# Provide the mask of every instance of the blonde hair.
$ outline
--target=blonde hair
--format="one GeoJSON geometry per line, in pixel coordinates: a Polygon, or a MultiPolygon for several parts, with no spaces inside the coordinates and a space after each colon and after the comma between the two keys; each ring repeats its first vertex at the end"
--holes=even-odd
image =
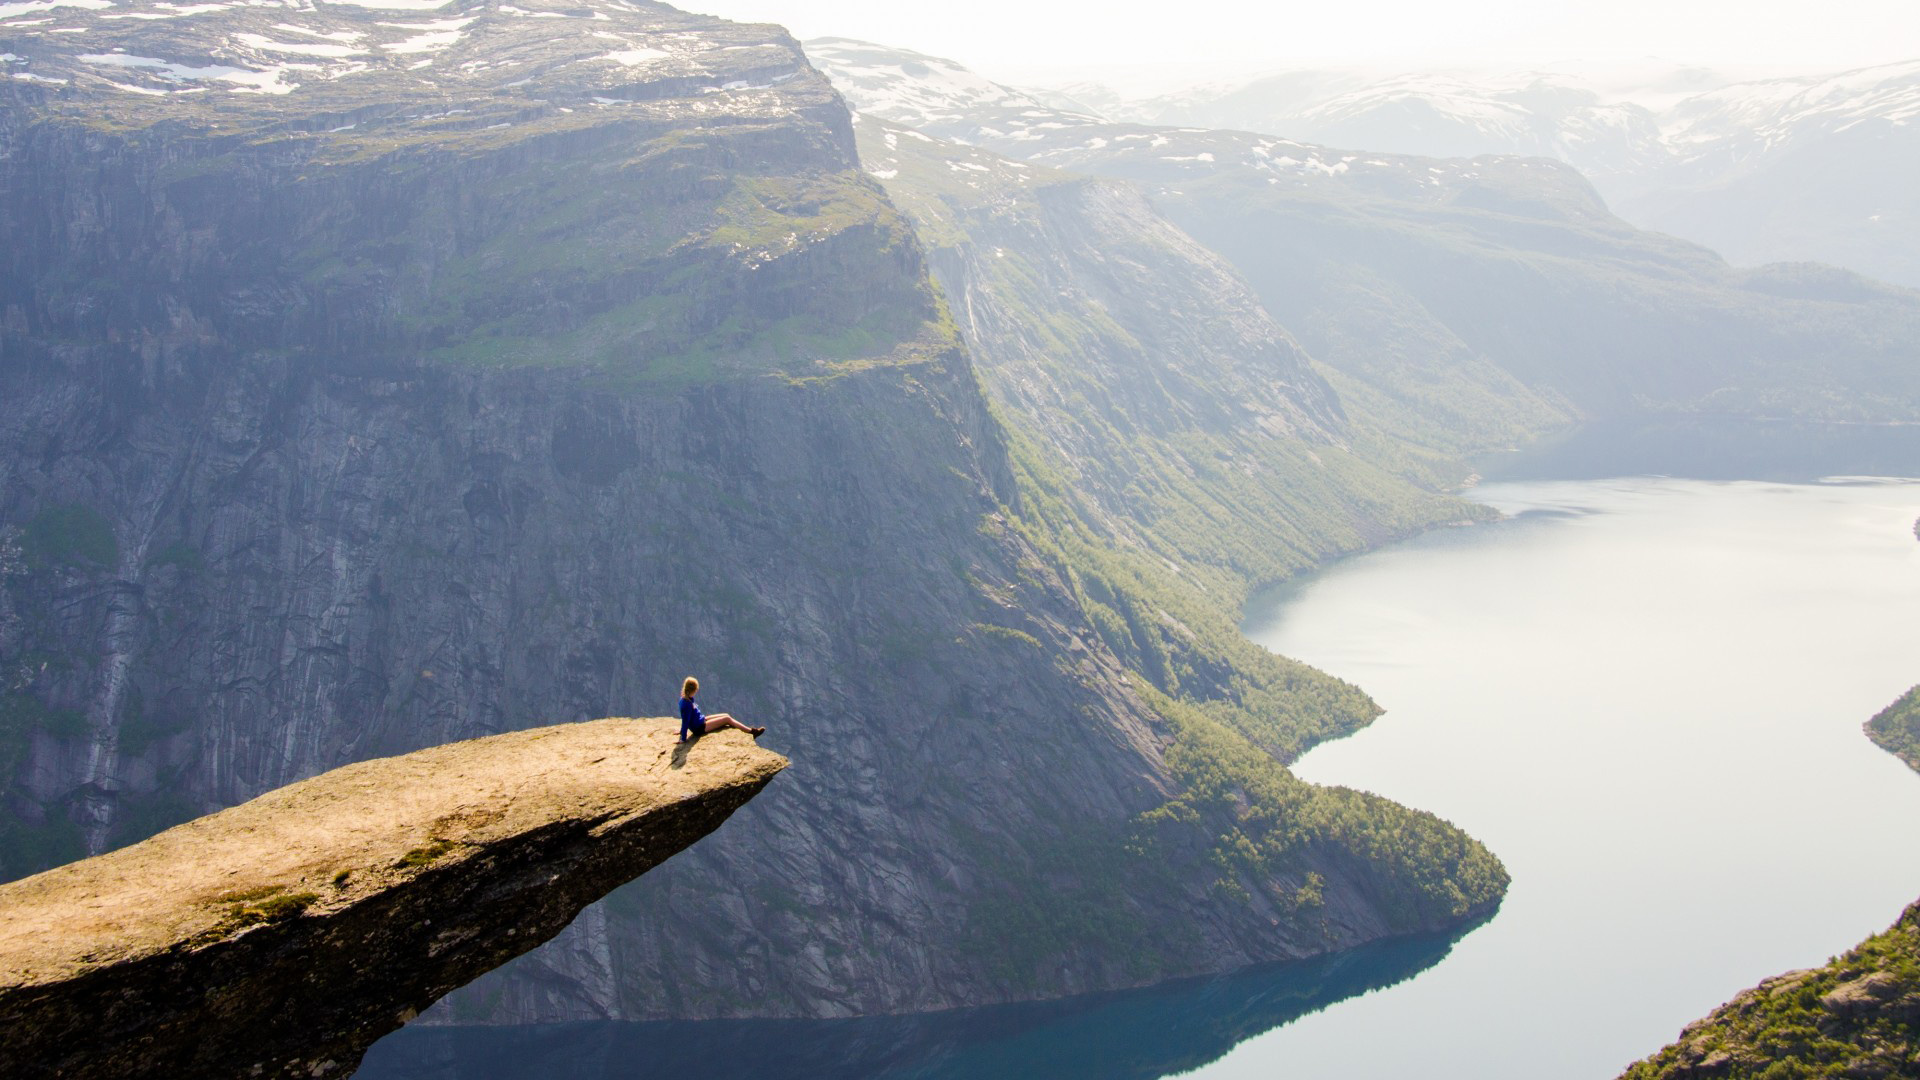
{"type": "Polygon", "coordinates": [[[692,698],[697,694],[699,687],[699,681],[695,678],[690,676],[684,679],[682,693],[683,697],[692,698]]]}

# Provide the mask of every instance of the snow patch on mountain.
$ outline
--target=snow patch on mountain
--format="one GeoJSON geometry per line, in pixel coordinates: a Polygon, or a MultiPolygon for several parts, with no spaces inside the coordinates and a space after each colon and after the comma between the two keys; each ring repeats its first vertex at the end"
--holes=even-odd
{"type": "MultiPolygon", "coordinates": [[[[231,84],[233,91],[274,94],[289,93],[298,86],[295,82],[283,81],[285,76],[307,65],[281,64],[258,70],[222,65],[214,65],[197,67],[154,58],[119,53],[82,55],[77,58],[84,63],[116,68],[136,70],[165,81],[178,84],[214,81],[231,84]]],[[[204,86],[167,89],[110,82],[111,86],[123,91],[150,95],[191,92],[208,89],[204,86]]]]}
{"type": "MultiPolygon", "coordinates": [[[[1127,95],[1096,81],[1029,89],[995,84],[950,61],[835,38],[806,45],[814,60],[855,108],[954,141],[983,145],[1010,156],[1072,168],[1077,161],[1124,159],[1143,176],[1208,169],[1259,169],[1271,184],[1347,181],[1403,169],[1391,157],[1336,158],[1319,147],[1340,146],[1431,159],[1471,159],[1493,156],[1550,158],[1574,166],[1593,186],[1556,181],[1546,201],[1562,208],[1581,206],[1597,190],[1616,210],[1639,225],[1707,244],[1741,265],[1790,260],[1832,263],[1902,284],[1920,285],[1920,189],[1910,180],[1920,147],[1920,61],[1815,76],[1724,71],[1659,61],[1599,66],[1575,63],[1514,71],[1293,71],[1222,80],[1200,72],[1185,86],[1162,85],[1151,96],[1127,95]],[[1282,138],[1303,149],[1258,160],[1246,138],[1233,131],[1282,138]]],[[[1430,174],[1409,166],[1398,187],[1448,191],[1453,181],[1473,179],[1445,160],[1430,174]]]]}
{"type": "Polygon", "coordinates": [[[989,80],[951,60],[844,38],[820,38],[805,42],[806,53],[823,72],[831,69],[831,79],[853,109],[863,114],[914,128],[959,121],[982,110],[1023,112],[1035,117],[1051,116],[1054,111],[1030,95],[989,80]]]}
{"type": "Polygon", "coordinates": [[[1693,97],[1677,105],[1662,121],[1668,141],[1684,154],[1723,140],[1756,141],[1770,146],[1812,131],[1829,132],[1874,119],[1904,127],[1920,114],[1920,60],[1907,63],[1866,68],[1822,77],[1780,79],[1738,84],[1693,97]]]}
{"type": "Polygon", "coordinates": [[[10,3],[0,3],[0,20],[10,19],[23,15],[40,13],[62,8],[103,9],[113,7],[111,0],[28,0],[28,2],[10,3]]]}

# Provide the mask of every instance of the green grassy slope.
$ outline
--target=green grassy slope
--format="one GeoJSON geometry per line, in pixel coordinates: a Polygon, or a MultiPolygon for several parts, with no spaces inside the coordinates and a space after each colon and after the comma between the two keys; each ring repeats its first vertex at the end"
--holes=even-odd
{"type": "Polygon", "coordinates": [[[1086,911],[1112,912],[1123,875],[1165,876],[1168,890],[1200,886],[1211,903],[1260,912],[1303,944],[1328,941],[1329,864],[1373,896],[1395,930],[1444,925],[1487,911],[1504,892],[1508,875],[1492,853],[1443,821],[1376,797],[1302,783],[1282,765],[1312,745],[1369,723],[1379,709],[1356,687],[1250,643],[1237,628],[1250,589],[1300,571],[1330,556],[1478,512],[1434,488],[1452,477],[1437,460],[1406,451],[1354,420],[1234,275],[1121,186],[1040,168],[864,120],[857,124],[864,160],[912,222],[1008,439],[1021,498],[1009,521],[1069,586],[1100,640],[1138,679],[1140,694],[1167,722],[1173,791],[1126,836],[1091,837],[1052,858],[1078,869],[1073,903],[1048,905],[1044,882],[1007,882],[1006,910],[1035,911],[1010,932],[1036,960],[1061,957],[1089,934],[1134,940],[1129,951],[1151,969],[1182,949],[1179,928],[1087,919],[1086,911]],[[1073,912],[1076,927],[1054,924],[1057,911],[1073,912]]]}
{"type": "Polygon", "coordinates": [[[1010,439],[1023,494],[1019,512],[1037,541],[1058,552],[1105,643],[1163,694],[1192,704],[1284,759],[1369,721],[1378,710],[1357,689],[1250,644],[1238,631],[1238,615],[1251,590],[1338,555],[1442,523],[1475,519],[1484,511],[1435,489],[1458,477],[1441,457],[1403,447],[1349,411],[1231,270],[1163,220],[1125,187],[1036,166],[863,119],[857,125],[864,160],[912,222],[1010,439]]]}

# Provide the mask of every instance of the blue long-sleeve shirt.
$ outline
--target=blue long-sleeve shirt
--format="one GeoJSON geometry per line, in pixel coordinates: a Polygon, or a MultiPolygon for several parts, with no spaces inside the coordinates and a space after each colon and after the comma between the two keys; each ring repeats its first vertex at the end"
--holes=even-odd
{"type": "Polygon", "coordinates": [[[690,733],[697,736],[704,733],[705,717],[694,699],[684,696],[678,701],[681,720],[680,734],[683,739],[690,733]]]}

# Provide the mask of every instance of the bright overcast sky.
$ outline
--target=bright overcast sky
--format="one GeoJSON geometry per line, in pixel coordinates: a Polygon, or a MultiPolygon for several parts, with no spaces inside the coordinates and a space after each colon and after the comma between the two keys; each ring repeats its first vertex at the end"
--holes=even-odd
{"type": "Polygon", "coordinates": [[[669,0],[682,7],[738,20],[783,23],[801,38],[834,35],[860,38],[948,57],[1000,78],[1147,64],[1217,64],[1233,68],[1323,63],[1382,65],[1515,65],[1650,58],[1715,66],[1827,70],[1920,58],[1920,0],[1336,0],[1249,2],[1242,0],[1109,0],[964,0],[958,4],[905,0],[669,0]]]}

